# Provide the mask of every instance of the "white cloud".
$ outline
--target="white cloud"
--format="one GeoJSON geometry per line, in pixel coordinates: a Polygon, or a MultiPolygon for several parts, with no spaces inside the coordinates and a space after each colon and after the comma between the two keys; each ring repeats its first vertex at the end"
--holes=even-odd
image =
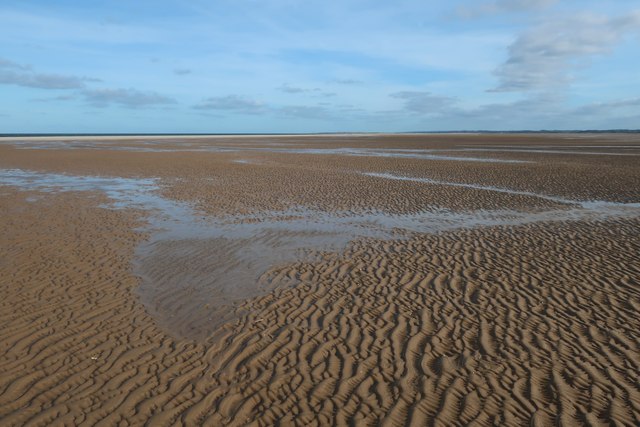
{"type": "Polygon", "coordinates": [[[613,114],[617,115],[626,114],[640,114],[640,97],[634,97],[636,98],[631,98],[615,100],[603,102],[596,102],[581,106],[572,111],[572,115],[582,117],[595,117],[599,116],[601,117],[613,114]]]}
{"type": "Polygon", "coordinates": [[[450,109],[456,103],[456,99],[451,97],[434,95],[428,92],[418,91],[404,91],[391,94],[390,96],[394,98],[403,99],[405,102],[403,109],[413,113],[424,114],[439,114],[450,109]]]}
{"type": "Polygon", "coordinates": [[[177,102],[173,99],[154,92],[144,92],[134,89],[108,89],[86,90],[82,92],[85,100],[91,105],[97,107],[106,107],[113,104],[131,108],[136,108],[157,105],[161,105],[172,104],[177,102]]]}
{"type": "Polygon", "coordinates": [[[305,119],[324,120],[334,120],[338,117],[331,110],[323,106],[294,105],[284,106],[275,110],[277,114],[289,117],[293,117],[305,119]]]}
{"type": "Polygon", "coordinates": [[[71,95],[59,95],[59,96],[44,98],[37,98],[33,99],[33,101],[40,102],[53,102],[66,101],[70,101],[76,99],[75,96],[71,95]]]}
{"type": "Polygon", "coordinates": [[[16,63],[5,59],[0,58],[0,84],[4,84],[35,88],[44,89],[74,89],[83,88],[86,81],[97,81],[97,79],[67,75],[44,73],[38,73],[32,70],[30,66],[16,63]]]}
{"type": "MultiPolygon", "coordinates": [[[[620,98],[639,91],[640,83],[632,73],[639,64],[628,38],[638,27],[637,13],[629,13],[634,1],[524,0],[464,0],[445,3],[408,0],[362,8],[362,1],[328,2],[313,0],[295,8],[290,0],[251,3],[251,8],[240,2],[189,2],[172,4],[176,13],[133,14],[131,10],[143,10],[143,6],[75,8],[70,5],[0,6],[0,25],[5,56],[34,67],[0,59],[0,83],[65,90],[36,95],[53,102],[37,106],[54,112],[65,98],[54,95],[72,95],[77,101],[66,103],[68,127],[76,126],[84,104],[130,108],[168,104],[175,100],[147,89],[159,88],[178,97],[182,108],[174,110],[184,129],[210,126],[194,117],[204,114],[225,118],[219,122],[240,132],[248,125],[275,129],[304,129],[305,120],[290,120],[294,117],[325,120],[327,129],[335,125],[365,129],[433,129],[496,126],[515,128],[562,120],[582,123],[582,118],[562,100],[549,100],[540,96],[556,91],[573,103],[584,102],[584,111],[616,111],[615,115],[631,117],[640,106],[597,101],[620,98]],[[105,89],[92,84],[83,74],[103,76],[109,87],[138,89],[105,89]],[[465,21],[451,18],[457,4],[467,16],[487,18],[465,21]],[[595,10],[604,15],[583,14],[584,9],[595,10]]],[[[34,102],[33,89],[10,88],[4,107],[8,111],[19,101],[34,102]]],[[[124,119],[133,122],[131,113],[124,119]]]]}
{"type": "Polygon", "coordinates": [[[193,107],[198,110],[224,112],[241,115],[246,114],[254,115],[265,114],[282,117],[294,117],[308,119],[324,120],[335,119],[336,117],[332,112],[330,108],[324,105],[288,105],[280,106],[267,104],[262,102],[250,99],[237,95],[228,95],[219,97],[209,97],[193,107]]]}
{"type": "Polygon", "coordinates": [[[520,35],[509,47],[507,60],[495,72],[499,79],[499,85],[493,90],[500,91],[550,90],[571,83],[571,70],[584,65],[584,61],[595,55],[603,55],[611,52],[624,36],[631,32],[640,31],[640,11],[635,11],[623,16],[615,18],[591,14],[580,14],[569,18],[554,20],[540,24],[520,35]]]}
{"type": "Polygon", "coordinates": [[[3,58],[0,58],[0,69],[4,68],[7,69],[14,69],[27,70],[31,68],[29,66],[16,63],[3,58]]]}
{"type": "Polygon", "coordinates": [[[364,83],[361,80],[351,79],[346,78],[348,79],[336,79],[332,80],[332,82],[337,84],[344,85],[356,85],[364,83]]]}
{"type": "Polygon", "coordinates": [[[278,88],[279,91],[290,94],[307,94],[314,97],[332,97],[338,95],[334,92],[329,92],[317,87],[311,88],[301,87],[297,86],[293,86],[287,83],[285,83],[278,88]]]}
{"type": "Polygon", "coordinates": [[[460,6],[457,10],[458,15],[465,18],[473,18],[485,15],[492,15],[502,13],[521,12],[526,11],[543,9],[553,5],[559,1],[557,0],[494,0],[496,1],[480,2],[471,6],[460,6]]]}
{"type": "MultiPolygon", "coordinates": [[[[372,117],[391,117],[395,120],[406,118],[409,111],[417,121],[414,126],[419,129],[495,130],[586,129],[627,128],[638,128],[636,117],[640,117],[640,98],[614,99],[603,102],[597,102],[574,106],[567,105],[566,99],[559,94],[539,93],[516,101],[489,103],[473,107],[463,107],[454,99],[443,97],[425,92],[418,92],[400,96],[409,100],[400,111],[381,111],[372,114],[372,117]]],[[[397,99],[399,94],[390,94],[397,99]]]]}
{"type": "Polygon", "coordinates": [[[227,96],[211,97],[205,99],[201,102],[193,107],[194,108],[200,110],[211,110],[226,111],[249,114],[257,114],[265,111],[266,107],[263,103],[254,100],[248,99],[238,95],[225,95],[227,96]]]}
{"type": "Polygon", "coordinates": [[[284,83],[286,84],[281,85],[278,89],[283,92],[292,94],[309,92],[312,89],[308,89],[300,87],[292,86],[291,85],[284,83]]]}
{"type": "Polygon", "coordinates": [[[156,42],[162,39],[162,31],[140,25],[127,25],[113,21],[97,20],[93,17],[89,19],[78,19],[71,17],[67,14],[52,13],[45,10],[38,12],[33,9],[26,11],[14,10],[7,8],[0,8],[0,21],[3,31],[4,41],[17,40],[21,42],[30,41],[43,45],[47,44],[52,46],[56,46],[62,43],[94,43],[117,44],[146,43],[156,42]]]}

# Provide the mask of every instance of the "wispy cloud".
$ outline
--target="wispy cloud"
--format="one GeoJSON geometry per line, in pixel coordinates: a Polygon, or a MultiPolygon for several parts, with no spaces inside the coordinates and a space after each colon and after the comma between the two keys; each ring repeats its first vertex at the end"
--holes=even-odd
{"type": "Polygon", "coordinates": [[[303,119],[324,120],[336,120],[339,116],[329,103],[322,103],[315,105],[295,104],[297,105],[276,105],[246,98],[239,95],[227,95],[219,97],[209,97],[193,107],[195,109],[201,111],[223,113],[228,113],[232,115],[269,115],[273,117],[284,117],[289,118],[294,117],[303,119]]]}
{"type": "Polygon", "coordinates": [[[8,60],[4,58],[0,58],[0,69],[4,68],[5,69],[15,69],[26,70],[30,69],[30,66],[19,64],[8,60]]]}
{"type": "Polygon", "coordinates": [[[361,0],[337,2],[308,1],[303,8],[291,7],[291,1],[253,2],[250,9],[241,2],[182,2],[171,0],[149,10],[150,0],[125,7],[98,5],[89,9],[78,7],[79,0],[52,3],[41,1],[31,5],[14,1],[0,7],[0,25],[5,59],[0,59],[0,85],[5,84],[0,100],[0,110],[22,119],[25,129],[47,126],[30,119],[30,111],[45,110],[70,132],[79,125],[86,110],[101,117],[96,122],[115,130],[139,126],[133,111],[119,116],[87,105],[117,109],[148,108],[154,112],[142,114],[150,127],[204,130],[212,124],[201,116],[217,116],[216,125],[229,131],[266,128],[275,131],[332,129],[395,130],[477,128],[532,128],[570,123],[577,127],[600,113],[610,123],[628,123],[619,118],[640,116],[640,106],[632,101],[640,91],[640,82],[633,73],[640,65],[633,38],[640,34],[637,6],[633,1],[561,0],[458,0],[450,2],[427,2],[416,0],[371,4],[363,10],[361,0]],[[99,85],[86,76],[100,75],[106,81],[99,85]]]}
{"type": "Polygon", "coordinates": [[[317,87],[311,88],[307,88],[303,87],[295,86],[285,83],[278,88],[279,91],[290,94],[305,94],[303,93],[309,94],[313,96],[320,97],[331,97],[338,95],[334,92],[329,92],[317,87]]]}
{"type": "Polygon", "coordinates": [[[209,110],[226,111],[249,114],[256,114],[266,111],[266,106],[261,102],[245,98],[238,95],[225,95],[227,96],[214,97],[210,97],[195,105],[193,108],[200,110],[209,110]]]}
{"type": "Polygon", "coordinates": [[[31,66],[20,64],[4,59],[0,58],[0,84],[14,85],[18,86],[43,89],[76,89],[85,87],[86,82],[97,81],[99,79],[66,75],[35,72],[31,66]]]}
{"type": "Polygon", "coordinates": [[[434,95],[429,92],[419,91],[403,91],[390,94],[391,97],[404,100],[404,110],[412,113],[425,114],[440,114],[452,108],[457,101],[455,98],[444,96],[434,95]]]}
{"type": "Polygon", "coordinates": [[[85,90],[81,92],[86,102],[95,107],[107,107],[111,105],[116,105],[131,108],[136,108],[152,106],[172,104],[176,103],[175,99],[153,92],[145,92],[130,88],[128,89],[107,89],[85,90]]]}
{"type": "Polygon", "coordinates": [[[624,36],[631,32],[640,31],[640,11],[635,11],[623,16],[612,18],[606,16],[590,14],[581,14],[569,18],[552,20],[538,25],[520,35],[509,48],[507,60],[495,72],[499,79],[499,84],[493,91],[551,90],[571,82],[570,70],[585,65],[585,60],[595,55],[603,55],[611,52],[624,36]]]}
{"type": "Polygon", "coordinates": [[[336,116],[333,111],[323,106],[295,105],[284,106],[275,110],[278,114],[289,117],[293,117],[306,119],[323,120],[332,120],[336,118],[336,116]]]}
{"type": "Polygon", "coordinates": [[[72,95],[59,95],[59,96],[43,98],[34,98],[33,101],[40,102],[51,102],[68,101],[76,99],[76,97],[72,95]]]}
{"type": "Polygon", "coordinates": [[[528,118],[534,121],[544,118],[549,119],[558,114],[563,108],[562,98],[551,95],[536,95],[519,100],[510,102],[485,104],[474,108],[458,108],[450,112],[451,116],[462,122],[469,122],[486,123],[493,126],[501,124],[502,125],[512,122],[517,123],[524,118],[528,118]]]}
{"type": "Polygon", "coordinates": [[[278,89],[283,92],[291,94],[302,93],[308,92],[311,90],[300,87],[292,86],[288,84],[282,84],[278,89]]]}
{"type": "Polygon", "coordinates": [[[496,0],[492,1],[477,2],[471,6],[459,6],[457,9],[457,14],[462,17],[467,18],[474,18],[480,16],[497,14],[501,13],[520,12],[546,8],[558,2],[558,0],[496,0]]]}
{"type": "MultiPolygon", "coordinates": [[[[4,31],[25,41],[30,41],[51,46],[62,43],[81,41],[87,43],[129,45],[133,42],[138,43],[151,43],[162,39],[162,31],[137,23],[128,25],[114,20],[96,20],[94,15],[83,19],[77,19],[74,13],[59,13],[65,5],[58,5],[58,7],[51,9],[49,13],[40,11],[34,8],[25,8],[21,10],[3,7],[0,13],[4,31]]],[[[132,21],[129,16],[122,21],[132,21]]]]}
{"type": "Polygon", "coordinates": [[[335,79],[331,82],[334,83],[344,85],[356,85],[364,83],[360,80],[352,79],[335,79]]]}
{"type": "Polygon", "coordinates": [[[599,129],[616,127],[637,128],[637,125],[629,125],[638,122],[635,118],[640,118],[640,98],[636,97],[591,103],[575,106],[567,105],[565,97],[556,93],[535,93],[516,101],[488,103],[473,107],[464,107],[458,100],[422,92],[403,95],[391,94],[394,98],[408,99],[402,110],[380,111],[372,113],[370,117],[391,118],[395,120],[402,119],[410,111],[423,126],[435,129],[497,130],[514,129],[599,129]]]}
{"type": "Polygon", "coordinates": [[[634,97],[636,98],[631,98],[602,102],[591,103],[577,108],[573,111],[573,114],[579,116],[587,116],[591,117],[596,116],[605,116],[609,114],[622,114],[626,111],[632,114],[640,114],[640,97],[634,97]]]}

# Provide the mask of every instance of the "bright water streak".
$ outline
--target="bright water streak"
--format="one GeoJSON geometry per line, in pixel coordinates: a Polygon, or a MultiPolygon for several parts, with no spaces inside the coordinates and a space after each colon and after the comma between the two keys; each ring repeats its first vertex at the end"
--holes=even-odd
{"type": "Polygon", "coordinates": [[[142,280],[138,291],[142,301],[161,324],[178,335],[189,336],[191,330],[211,332],[217,325],[230,318],[223,308],[269,290],[270,283],[258,280],[261,275],[272,267],[297,261],[316,251],[340,251],[357,238],[406,238],[412,233],[433,233],[462,228],[499,225],[514,225],[542,221],[573,220],[636,216],[640,215],[640,203],[628,204],[597,201],[576,201],[558,197],[495,187],[399,176],[385,173],[365,173],[374,179],[408,180],[431,185],[444,185],[538,197],[567,205],[566,209],[537,212],[523,212],[507,210],[456,212],[424,206],[423,212],[412,214],[329,212],[300,208],[277,212],[263,212],[258,215],[211,217],[198,212],[191,204],[162,197],[159,191],[160,180],[156,178],[135,178],[80,176],[37,172],[15,169],[0,169],[0,184],[47,192],[68,191],[102,191],[111,199],[112,203],[106,207],[143,209],[148,212],[150,239],[139,246],[136,253],[134,271],[142,280]],[[197,314],[204,301],[219,309],[204,316],[197,314]]]}

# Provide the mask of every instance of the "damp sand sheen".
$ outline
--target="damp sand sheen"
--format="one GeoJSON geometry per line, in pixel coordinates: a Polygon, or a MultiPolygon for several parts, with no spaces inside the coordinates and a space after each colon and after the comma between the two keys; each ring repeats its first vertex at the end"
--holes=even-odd
{"type": "Polygon", "coordinates": [[[0,425],[252,425],[392,425],[639,425],[640,419],[640,136],[636,134],[564,134],[343,135],[0,138],[0,324],[0,425]]]}

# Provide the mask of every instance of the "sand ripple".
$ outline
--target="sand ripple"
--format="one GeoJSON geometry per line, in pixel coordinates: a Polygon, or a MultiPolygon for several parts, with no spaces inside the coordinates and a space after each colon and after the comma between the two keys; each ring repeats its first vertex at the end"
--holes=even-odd
{"type": "Polygon", "coordinates": [[[344,253],[313,262],[302,262],[270,271],[270,280],[299,284],[248,301],[236,309],[245,314],[208,343],[179,342],[163,334],[131,296],[135,283],[127,263],[140,236],[129,232],[136,218],[126,211],[103,210],[71,193],[44,200],[50,221],[42,222],[42,211],[30,210],[24,194],[17,195],[10,207],[2,205],[2,282],[5,287],[1,309],[0,414],[4,425],[90,424],[267,425],[351,425],[355,424],[414,425],[490,424],[535,425],[601,423],[637,424],[640,414],[638,321],[640,265],[627,256],[639,253],[638,220],[544,224],[459,231],[395,241],[361,241],[344,253]],[[12,210],[25,208],[19,217],[12,210]]]}
{"type": "MultiPolygon", "coordinates": [[[[433,136],[408,135],[381,137],[309,137],[304,144],[293,138],[238,138],[237,145],[253,148],[236,153],[217,152],[180,153],[180,140],[164,142],[176,146],[164,152],[108,150],[103,147],[26,150],[0,145],[0,166],[68,174],[116,176],[82,180],[62,192],[52,188],[0,186],[0,426],[99,425],[321,426],[328,425],[442,426],[457,425],[640,425],[640,221],[634,204],[640,200],[636,136],[556,136],[470,135],[433,136]],[[453,149],[502,147],[530,147],[537,152],[493,151],[491,157],[519,161],[497,163],[388,156],[323,155],[286,152],[281,149],[361,147],[366,152],[415,152],[453,149]],[[167,314],[178,308],[191,315],[184,318],[164,316],[140,303],[145,283],[168,284],[151,298],[167,314]],[[327,229],[339,230],[340,247],[315,245],[301,256],[278,258],[288,249],[305,251],[307,241],[325,241],[327,229]],[[213,277],[233,286],[226,311],[213,311],[209,299],[226,299],[207,279],[213,277]],[[241,282],[259,271],[262,294],[243,293],[241,282]],[[469,215],[492,212],[491,221],[469,227],[469,215]],[[213,327],[213,333],[186,340],[188,329],[213,327]],[[151,281],[141,281],[133,261],[144,262],[151,281]],[[572,152],[623,152],[635,155],[567,155],[572,152]],[[353,217],[378,214],[376,221],[352,225],[353,217]],[[561,153],[538,152],[543,145],[566,146],[561,153]],[[608,203],[571,203],[576,200],[604,200],[608,203]],[[131,177],[144,177],[143,191],[131,177]],[[361,175],[384,173],[404,179],[361,175]],[[406,232],[378,233],[397,229],[400,221],[406,232]],[[201,236],[212,223],[222,227],[201,236]],[[281,224],[297,224],[293,231],[281,224]]],[[[157,148],[163,145],[142,140],[117,144],[157,148]]],[[[195,137],[192,144],[231,145],[223,136],[216,143],[195,137]]]]}

